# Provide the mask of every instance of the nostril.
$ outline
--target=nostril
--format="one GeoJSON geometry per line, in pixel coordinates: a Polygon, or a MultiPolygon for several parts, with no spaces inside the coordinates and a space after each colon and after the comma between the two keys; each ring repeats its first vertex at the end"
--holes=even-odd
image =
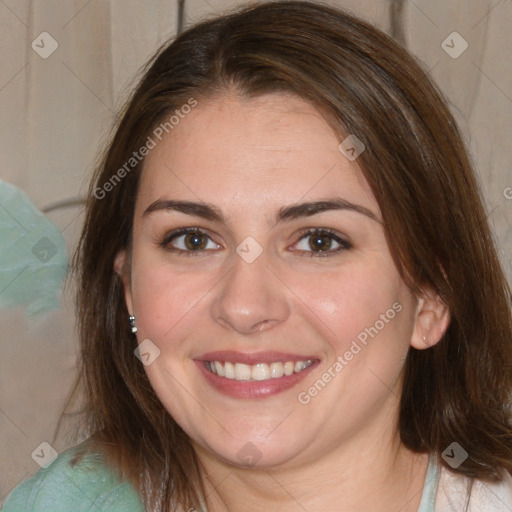
{"type": "Polygon", "coordinates": [[[253,328],[253,330],[256,330],[260,332],[270,323],[270,320],[263,320],[265,321],[258,322],[253,328]]]}

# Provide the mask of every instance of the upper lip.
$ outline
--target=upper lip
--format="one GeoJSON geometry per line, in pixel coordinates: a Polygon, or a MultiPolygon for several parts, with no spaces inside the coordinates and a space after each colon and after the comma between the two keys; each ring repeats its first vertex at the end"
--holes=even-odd
{"type": "Polygon", "coordinates": [[[246,353],[234,351],[214,351],[203,354],[196,359],[202,361],[213,361],[239,363],[250,365],[261,363],[285,362],[290,361],[294,362],[311,360],[314,361],[318,359],[317,357],[309,355],[301,355],[272,351],[250,353],[246,353]]]}

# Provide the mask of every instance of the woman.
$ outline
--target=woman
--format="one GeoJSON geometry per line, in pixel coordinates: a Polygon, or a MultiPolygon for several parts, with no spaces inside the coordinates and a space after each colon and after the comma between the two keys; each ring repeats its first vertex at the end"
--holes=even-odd
{"type": "Polygon", "coordinates": [[[132,97],[92,183],[84,230],[77,255],[81,364],[91,439],[68,451],[13,492],[4,510],[135,510],[187,511],[317,510],[355,511],[512,510],[512,427],[510,410],[512,353],[511,297],[497,255],[475,179],[460,134],[440,94],[411,56],[380,31],[340,11],[307,2],[270,2],[201,23],[183,34],[157,54],[132,97]]]}

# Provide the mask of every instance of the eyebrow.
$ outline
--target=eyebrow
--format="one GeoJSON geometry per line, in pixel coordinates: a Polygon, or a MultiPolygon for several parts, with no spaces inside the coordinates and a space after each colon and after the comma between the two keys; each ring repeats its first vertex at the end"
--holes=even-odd
{"type": "Polygon", "coordinates": [[[356,212],[366,216],[380,223],[380,221],[372,211],[365,207],[350,202],[341,198],[331,198],[329,199],[316,201],[290,205],[280,209],[275,219],[276,224],[283,221],[287,221],[302,217],[308,217],[325,211],[338,210],[347,210],[356,212]]]}
{"type": "MultiPolygon", "coordinates": [[[[347,210],[356,212],[366,216],[379,223],[382,223],[373,212],[367,208],[350,202],[341,198],[331,198],[327,199],[290,205],[281,208],[276,215],[274,220],[275,224],[282,222],[290,221],[298,218],[309,217],[323,212],[335,210],[347,210]]],[[[147,207],[143,214],[144,217],[154,212],[161,211],[177,211],[185,214],[199,217],[208,220],[221,223],[226,223],[226,220],[220,209],[215,206],[208,203],[200,202],[182,201],[163,199],[159,199],[147,207]]]]}
{"type": "Polygon", "coordinates": [[[159,199],[151,204],[144,212],[143,217],[157,211],[177,211],[182,213],[199,217],[204,219],[223,223],[225,220],[221,211],[216,207],[210,204],[201,202],[179,201],[173,200],[159,199]]]}

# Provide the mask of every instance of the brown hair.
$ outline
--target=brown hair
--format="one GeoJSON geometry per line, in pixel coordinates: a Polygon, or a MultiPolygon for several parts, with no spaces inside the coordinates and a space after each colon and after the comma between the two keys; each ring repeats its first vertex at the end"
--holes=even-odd
{"type": "Polygon", "coordinates": [[[134,207],[143,160],[110,188],[105,199],[97,199],[100,190],[143,144],[161,120],[190,100],[216,96],[230,89],[247,98],[278,91],[292,92],[315,105],[342,137],[354,133],[367,147],[357,160],[380,206],[389,248],[402,277],[417,295],[425,285],[433,288],[450,310],[451,322],[441,342],[427,350],[410,349],[405,365],[399,422],[401,440],[411,451],[440,453],[456,440],[470,455],[455,471],[474,478],[501,480],[504,469],[512,474],[512,433],[510,403],[512,384],[512,328],[510,291],[499,262],[477,183],[462,138],[440,92],[412,56],[385,34],[362,21],[331,7],[299,1],[261,3],[195,25],[162,49],[148,65],[140,83],[128,103],[91,186],[83,232],[76,255],[82,379],[84,385],[89,431],[95,434],[113,466],[138,486],[148,510],[200,508],[204,495],[197,459],[187,436],[159,402],[134,351],[137,341],[129,330],[121,280],[112,268],[117,252],[130,246],[134,207]]]}

